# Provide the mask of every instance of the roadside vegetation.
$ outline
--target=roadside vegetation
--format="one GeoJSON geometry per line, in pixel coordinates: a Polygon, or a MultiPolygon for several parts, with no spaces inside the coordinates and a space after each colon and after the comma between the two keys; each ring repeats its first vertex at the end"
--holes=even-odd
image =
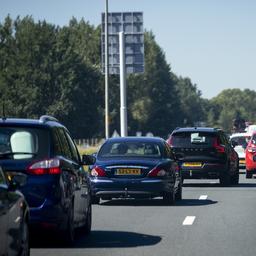
{"type": "MultiPolygon", "coordinates": [[[[100,41],[100,26],[96,27],[83,20],[72,18],[67,26],[61,27],[42,21],[35,22],[31,16],[13,19],[8,15],[0,25],[0,101],[5,107],[6,117],[38,118],[42,114],[53,115],[66,125],[71,132],[74,138],[104,137],[104,77],[101,71],[100,54],[101,50],[100,41]]],[[[243,90],[237,89],[223,90],[217,97],[210,99],[203,99],[196,85],[188,77],[179,77],[172,72],[170,63],[166,62],[164,51],[156,42],[153,32],[145,30],[145,72],[141,74],[135,74],[129,75],[127,80],[128,104],[128,131],[130,135],[135,135],[137,131],[144,133],[151,132],[156,136],[167,137],[175,127],[200,125],[201,124],[220,127],[230,132],[232,126],[232,121],[238,113],[246,120],[256,123],[256,91],[247,89],[243,90]]],[[[110,79],[109,89],[110,125],[110,134],[119,129],[120,116],[119,111],[119,77],[112,75],[110,79]]]]}

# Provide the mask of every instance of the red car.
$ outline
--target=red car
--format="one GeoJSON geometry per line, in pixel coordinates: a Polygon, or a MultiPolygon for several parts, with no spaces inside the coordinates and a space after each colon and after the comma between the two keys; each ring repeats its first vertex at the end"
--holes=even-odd
{"type": "Polygon", "coordinates": [[[254,132],[247,146],[246,151],[245,157],[246,159],[246,178],[252,178],[253,174],[256,174],[256,132],[254,132]]]}

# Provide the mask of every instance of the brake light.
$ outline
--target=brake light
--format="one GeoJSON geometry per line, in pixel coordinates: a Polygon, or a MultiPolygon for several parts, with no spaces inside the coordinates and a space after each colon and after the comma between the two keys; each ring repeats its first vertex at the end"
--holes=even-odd
{"type": "Polygon", "coordinates": [[[91,176],[98,177],[102,177],[106,176],[106,173],[104,169],[98,166],[95,166],[92,170],[91,172],[91,176]]]}
{"type": "Polygon", "coordinates": [[[53,175],[59,174],[61,173],[60,164],[60,160],[58,159],[52,158],[54,159],[47,159],[33,163],[32,165],[28,166],[27,171],[29,174],[36,175],[44,175],[48,174],[53,175]]]}
{"type": "Polygon", "coordinates": [[[220,143],[218,138],[215,138],[213,142],[213,146],[216,150],[218,153],[225,153],[225,147],[222,145],[220,143]]]}
{"type": "Polygon", "coordinates": [[[165,170],[160,168],[161,167],[156,167],[154,168],[148,173],[148,177],[162,177],[166,175],[166,171],[165,170]]]}

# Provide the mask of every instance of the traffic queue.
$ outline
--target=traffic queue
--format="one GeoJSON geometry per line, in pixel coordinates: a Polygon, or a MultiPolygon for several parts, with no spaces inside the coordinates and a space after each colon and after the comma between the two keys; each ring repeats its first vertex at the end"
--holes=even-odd
{"type": "Polygon", "coordinates": [[[71,245],[75,242],[75,234],[78,227],[86,235],[90,234],[92,223],[92,204],[100,204],[101,200],[130,199],[147,199],[158,198],[165,206],[174,205],[177,200],[182,200],[183,179],[218,179],[221,186],[239,185],[239,168],[246,167],[246,178],[252,178],[256,171],[256,131],[251,130],[229,136],[222,129],[206,127],[187,127],[174,129],[167,140],[155,137],[123,137],[107,139],[93,155],[80,155],[76,145],[67,128],[52,116],[41,116],[38,120],[26,119],[0,118],[0,237],[0,255],[29,255],[30,240],[31,234],[36,233],[41,230],[59,233],[63,243],[71,245]]]}

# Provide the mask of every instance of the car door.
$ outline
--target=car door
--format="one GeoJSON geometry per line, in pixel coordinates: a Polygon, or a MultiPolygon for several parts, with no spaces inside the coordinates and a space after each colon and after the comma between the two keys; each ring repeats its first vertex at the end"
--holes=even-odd
{"type": "Polygon", "coordinates": [[[89,185],[88,178],[81,163],[80,155],[79,154],[75,144],[72,139],[68,132],[66,132],[66,136],[69,144],[72,155],[72,158],[74,170],[77,174],[77,188],[78,196],[76,199],[77,209],[79,212],[80,220],[83,221],[85,219],[88,207],[87,207],[89,203],[89,185]]]}
{"type": "Polygon", "coordinates": [[[80,169],[79,160],[75,159],[74,154],[73,156],[72,148],[71,144],[69,140],[67,131],[61,127],[60,131],[62,138],[62,142],[65,146],[66,156],[66,163],[68,167],[68,174],[72,176],[71,179],[73,188],[74,200],[74,220],[76,225],[80,222],[81,222],[84,216],[82,215],[81,208],[83,206],[79,205],[81,204],[82,192],[82,188],[80,180],[79,167],[80,169]]]}
{"type": "Polygon", "coordinates": [[[57,128],[56,128],[54,132],[57,140],[59,141],[59,145],[60,151],[58,156],[61,160],[62,178],[64,190],[64,196],[63,200],[66,207],[68,211],[73,210],[74,216],[74,222],[78,222],[77,209],[76,202],[75,202],[77,195],[77,174],[74,170],[73,162],[72,160],[72,156],[69,145],[67,139],[65,135],[65,131],[63,128],[59,127],[57,128]],[[71,204],[73,208],[72,210],[71,208],[71,204]]]}
{"type": "Polygon", "coordinates": [[[7,231],[8,225],[7,227],[8,219],[8,189],[2,170],[0,166],[0,256],[4,255],[6,254],[7,236],[7,231]]]}

